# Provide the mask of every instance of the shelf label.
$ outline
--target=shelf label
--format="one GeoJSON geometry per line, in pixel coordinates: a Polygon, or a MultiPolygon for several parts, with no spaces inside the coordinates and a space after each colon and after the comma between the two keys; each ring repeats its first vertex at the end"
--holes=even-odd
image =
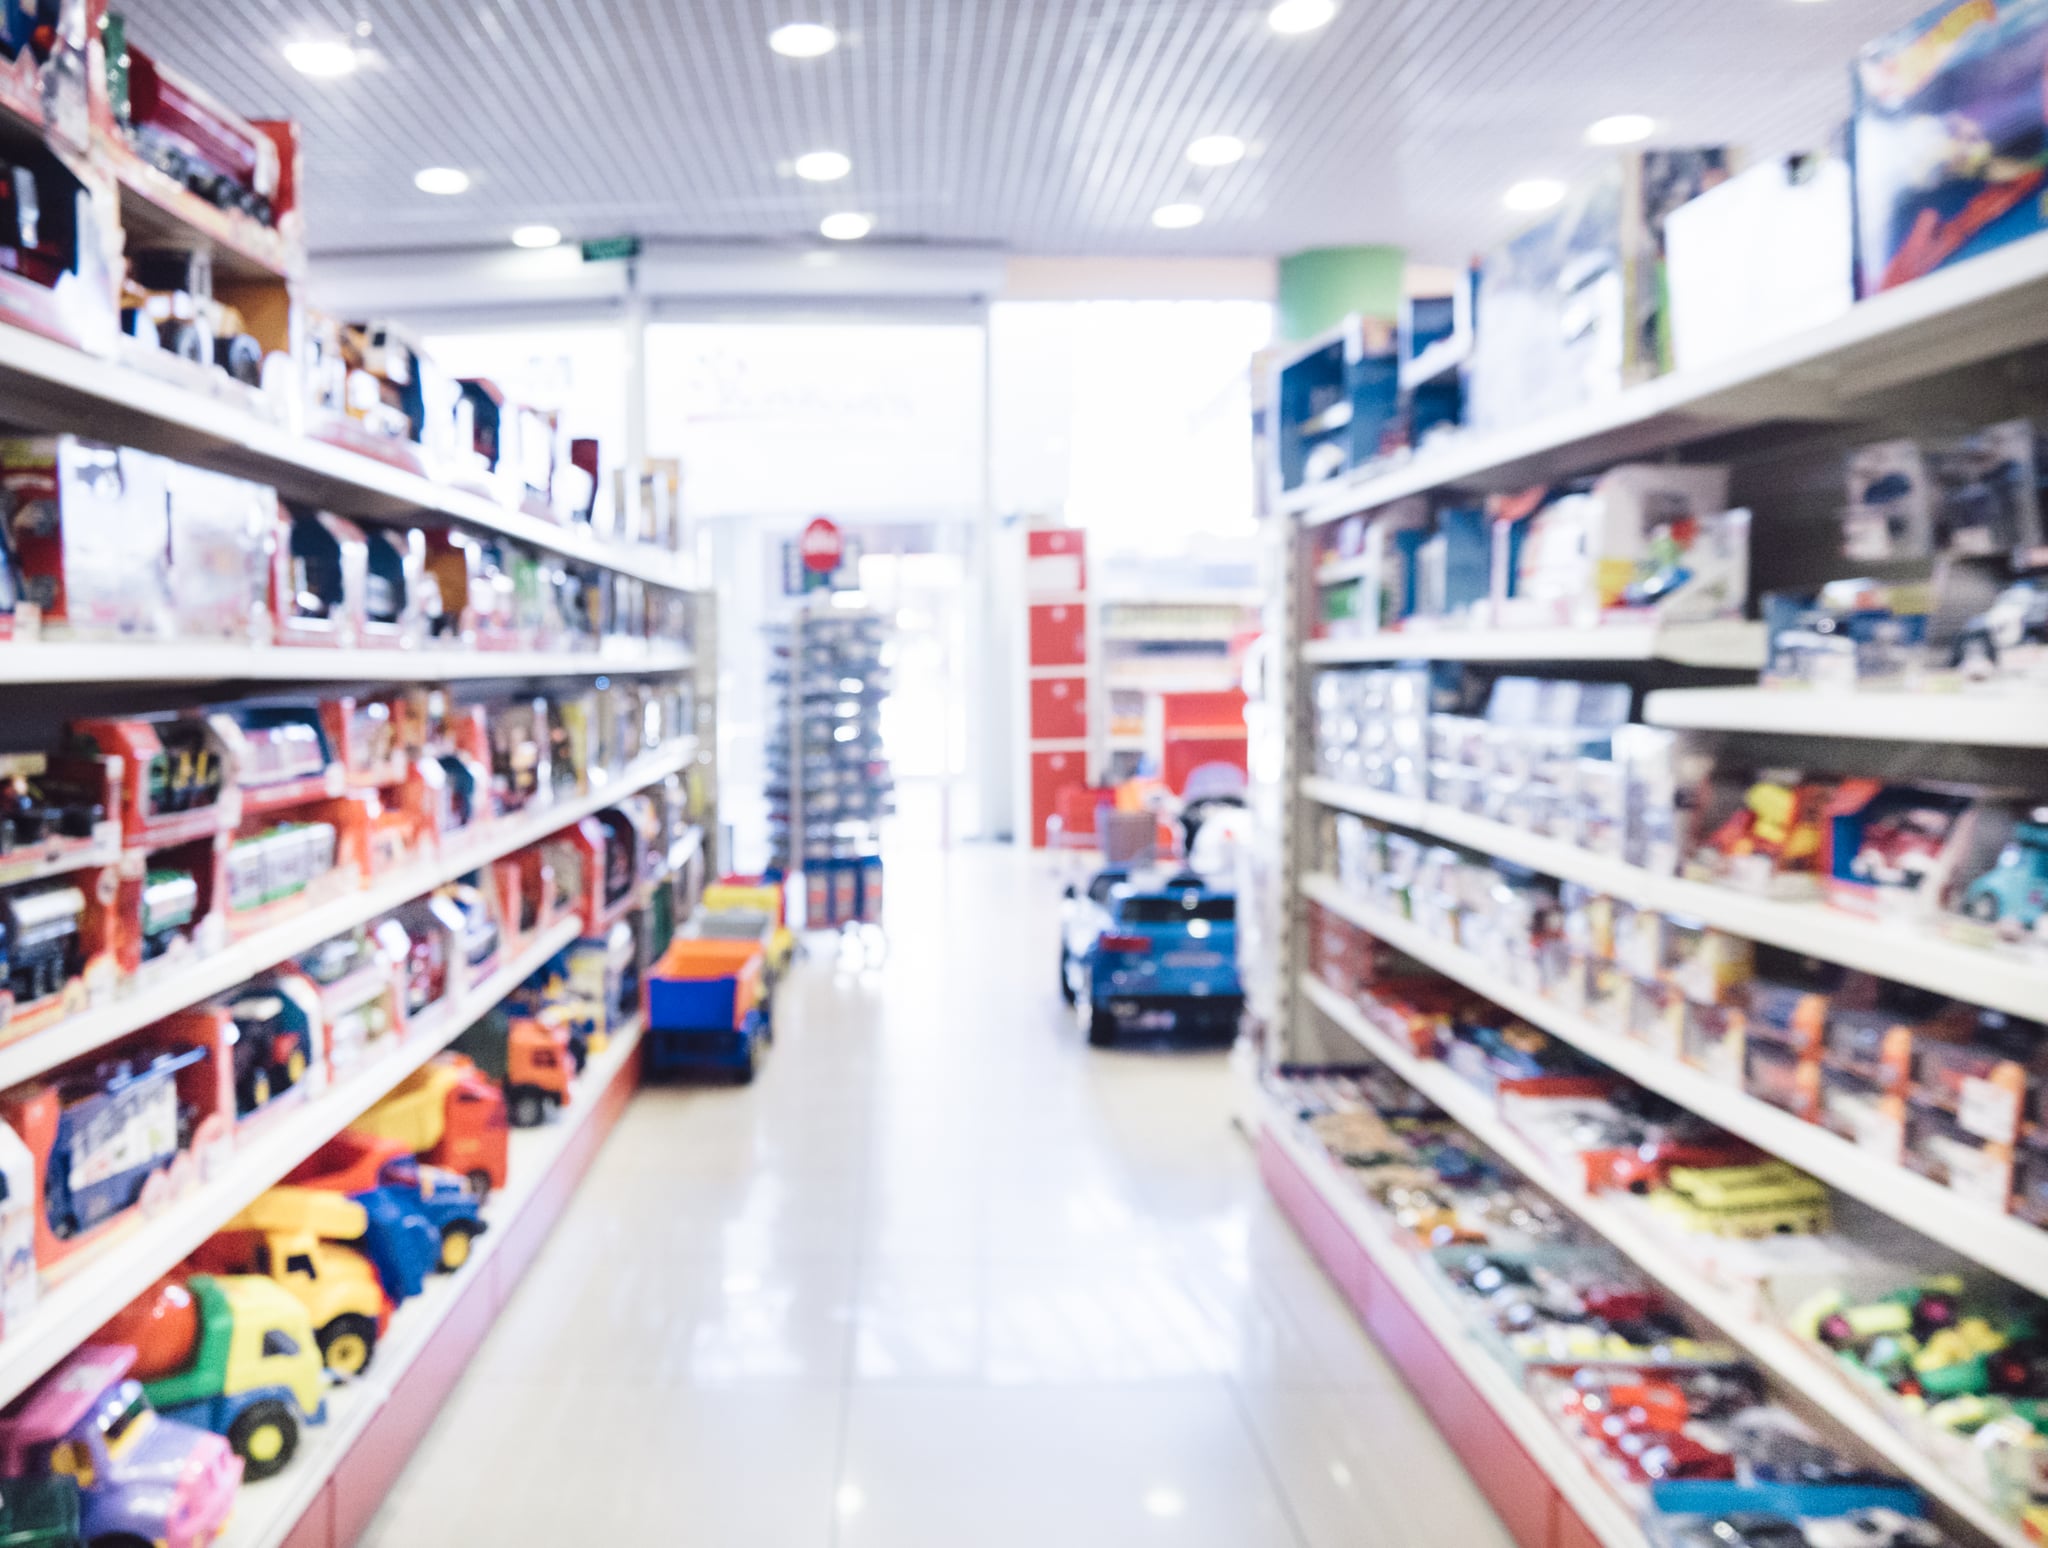
{"type": "Polygon", "coordinates": [[[1882,1158],[1887,1164],[1898,1165],[1902,1163],[1904,1150],[1903,1120],[1898,1114],[1878,1109],[1868,1109],[1855,1113],[1852,1121],[1856,1131],[1858,1146],[1882,1158]]]}
{"type": "Polygon", "coordinates": [[[2020,1114],[2020,1097],[2018,1092],[1996,1082],[1976,1077],[1966,1077],[1962,1083],[1957,1122],[1968,1133],[1998,1144],[2012,1144],[2016,1141],[2020,1114]]]}

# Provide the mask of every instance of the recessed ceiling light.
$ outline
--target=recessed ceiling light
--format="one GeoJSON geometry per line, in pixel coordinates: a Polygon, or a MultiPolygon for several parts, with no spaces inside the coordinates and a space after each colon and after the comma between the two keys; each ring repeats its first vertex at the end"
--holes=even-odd
{"type": "Polygon", "coordinates": [[[827,150],[808,153],[798,156],[793,165],[796,175],[805,180],[819,182],[835,181],[848,175],[851,169],[850,159],[841,152],[827,150]]]}
{"type": "Polygon", "coordinates": [[[790,23],[774,29],[768,39],[771,49],[786,57],[807,59],[823,56],[836,48],[839,40],[836,30],[829,26],[815,23],[790,23]]]}
{"type": "Polygon", "coordinates": [[[1156,209],[1152,216],[1152,223],[1158,228],[1172,230],[1189,228],[1199,224],[1204,219],[1204,210],[1200,205],[1184,202],[1167,204],[1156,209]]]}
{"type": "Polygon", "coordinates": [[[1197,166],[1218,167],[1233,164],[1242,159],[1246,151],[1245,142],[1231,135],[1211,135],[1196,139],[1188,146],[1186,154],[1189,161],[1197,166]]]}
{"type": "Polygon", "coordinates": [[[302,39],[284,45],[283,53],[288,63],[300,73],[317,78],[335,78],[353,73],[359,64],[356,51],[349,42],[339,39],[302,39]]]}
{"type": "Polygon", "coordinates": [[[1589,126],[1585,135],[1587,143],[1597,146],[1616,146],[1639,143],[1650,138],[1656,129],[1656,121],[1649,116],[1640,114],[1619,114],[1600,119],[1589,126]]]}
{"type": "Polygon", "coordinates": [[[543,223],[517,227],[511,234],[511,242],[518,247],[528,249],[542,249],[554,247],[560,243],[562,235],[558,228],[543,223]]]}
{"type": "Polygon", "coordinates": [[[415,174],[414,181],[416,188],[423,192],[439,195],[458,195],[468,190],[471,180],[468,174],[459,168],[436,166],[422,169],[415,174]]]}
{"type": "Polygon", "coordinates": [[[1175,1489],[1164,1487],[1158,1487],[1147,1491],[1142,1500],[1143,1506],[1148,1514],[1161,1518],[1174,1518],[1183,1514],[1186,1507],[1185,1498],[1175,1489]]]}
{"type": "Polygon", "coordinates": [[[1335,16],[1337,7],[1334,0],[1280,0],[1269,9],[1267,23],[1275,32],[1291,35],[1314,31],[1328,24],[1335,16]]]}
{"type": "Polygon", "coordinates": [[[872,217],[862,213],[852,212],[838,212],[826,216],[820,223],[819,232],[827,238],[837,241],[850,241],[862,239],[871,232],[874,224],[872,217]]]}
{"type": "Polygon", "coordinates": [[[1508,209],[1519,212],[1539,212],[1553,207],[1562,201],[1567,191],[1564,182],[1549,178],[1534,178],[1518,182],[1508,188],[1503,196],[1503,203],[1508,209]]]}

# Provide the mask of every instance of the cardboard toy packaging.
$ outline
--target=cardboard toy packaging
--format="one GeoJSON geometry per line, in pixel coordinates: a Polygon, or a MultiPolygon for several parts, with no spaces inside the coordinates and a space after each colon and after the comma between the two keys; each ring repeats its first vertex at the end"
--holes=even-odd
{"type": "Polygon", "coordinates": [[[2048,224],[2043,205],[2048,115],[2042,83],[2048,63],[2048,0],[1951,0],[1863,48],[1854,65],[1851,158],[1854,170],[1860,294],[1869,296],[2027,236],[2048,224]]]}

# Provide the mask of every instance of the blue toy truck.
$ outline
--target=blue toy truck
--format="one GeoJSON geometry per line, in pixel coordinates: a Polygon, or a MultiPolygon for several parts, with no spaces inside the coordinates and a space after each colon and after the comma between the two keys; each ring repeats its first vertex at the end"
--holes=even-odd
{"type": "Polygon", "coordinates": [[[771,1033],[769,1005],[765,987],[766,957],[761,941],[681,937],[674,939],[648,976],[648,1022],[645,1043],[645,1067],[651,1075],[695,1072],[728,1073],[742,1082],[750,1081],[758,1065],[760,1049],[771,1033]]]}

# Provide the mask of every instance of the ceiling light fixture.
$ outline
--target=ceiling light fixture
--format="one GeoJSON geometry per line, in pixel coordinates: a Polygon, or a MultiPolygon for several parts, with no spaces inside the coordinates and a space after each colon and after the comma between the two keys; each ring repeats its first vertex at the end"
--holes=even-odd
{"type": "Polygon", "coordinates": [[[798,156],[793,163],[793,169],[799,178],[815,182],[827,182],[839,180],[850,174],[851,162],[846,155],[837,151],[826,150],[811,152],[798,156]]]}
{"type": "Polygon", "coordinates": [[[1200,205],[1182,202],[1166,204],[1153,211],[1152,222],[1159,229],[1174,230],[1185,229],[1200,224],[1204,217],[1204,210],[1200,205]]]}
{"type": "Polygon", "coordinates": [[[870,215],[854,212],[837,212],[826,216],[820,223],[819,230],[824,237],[836,241],[854,241],[865,237],[872,231],[874,222],[870,215]]]}
{"type": "Polygon", "coordinates": [[[1186,152],[1187,160],[1196,165],[1206,167],[1219,167],[1234,164],[1246,155],[1246,146],[1240,138],[1228,135],[1211,135],[1198,138],[1189,145],[1186,152]]]}
{"type": "Polygon", "coordinates": [[[439,166],[422,168],[414,175],[415,188],[425,193],[448,196],[458,195],[467,191],[472,183],[469,174],[458,168],[439,166]]]}
{"type": "Polygon", "coordinates": [[[837,47],[839,40],[836,30],[829,26],[816,23],[789,23],[775,29],[769,34],[768,42],[773,51],[786,57],[804,59],[821,57],[837,47]]]}
{"type": "Polygon", "coordinates": [[[554,247],[562,241],[562,235],[558,228],[543,223],[517,227],[511,234],[511,242],[517,247],[536,250],[554,247]]]}
{"type": "Polygon", "coordinates": [[[1585,134],[1586,143],[1596,146],[1619,146],[1639,143],[1648,140],[1656,131],[1656,120],[1646,115],[1629,113],[1604,117],[1589,126],[1585,134]]]}
{"type": "Polygon", "coordinates": [[[326,39],[302,39],[286,44],[282,51],[288,63],[301,74],[316,78],[335,78],[352,74],[359,64],[355,48],[344,39],[330,38],[326,39]]]}
{"type": "Polygon", "coordinates": [[[1512,184],[1503,194],[1503,203],[1509,210],[1527,213],[1538,212],[1552,208],[1562,201],[1567,191],[1564,182],[1549,178],[1532,178],[1512,184]]]}
{"type": "Polygon", "coordinates": [[[1267,22],[1272,31],[1285,35],[1298,35],[1318,30],[1329,23],[1335,16],[1337,7],[1334,0],[1280,0],[1268,11],[1267,22]]]}

